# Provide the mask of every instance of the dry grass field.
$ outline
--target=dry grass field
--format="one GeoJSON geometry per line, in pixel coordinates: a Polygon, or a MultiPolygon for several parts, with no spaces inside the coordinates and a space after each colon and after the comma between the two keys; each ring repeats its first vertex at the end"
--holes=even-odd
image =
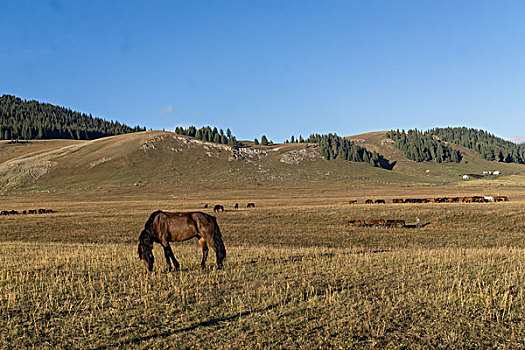
{"type": "Polygon", "coordinates": [[[525,176],[517,175],[494,180],[437,186],[371,185],[365,181],[352,183],[293,181],[134,186],[61,193],[22,193],[0,196],[0,208],[20,210],[51,207],[57,213],[0,217],[0,348],[71,348],[94,349],[119,348],[203,348],[208,349],[297,348],[480,349],[519,349],[525,347],[525,176]],[[203,210],[203,204],[224,204],[226,212],[216,213],[228,253],[224,270],[216,271],[213,252],[204,271],[199,266],[201,253],[195,240],[171,245],[183,268],[178,272],[166,273],[162,250],[155,246],[155,273],[146,275],[136,253],[138,233],[153,210],[203,210]],[[468,195],[509,195],[509,203],[437,204],[392,204],[390,198],[468,195]],[[351,228],[345,223],[350,219],[402,219],[414,225],[416,216],[421,217],[422,228],[351,228]],[[367,198],[386,198],[389,205],[348,205],[349,198],[362,202],[367,198]],[[245,209],[246,202],[256,202],[256,209],[245,209]],[[242,209],[232,209],[237,201],[242,209]]]}

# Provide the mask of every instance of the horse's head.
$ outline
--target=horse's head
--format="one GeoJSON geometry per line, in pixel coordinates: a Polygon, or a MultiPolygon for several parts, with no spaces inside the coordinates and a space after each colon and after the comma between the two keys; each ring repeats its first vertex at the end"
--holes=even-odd
{"type": "Polygon", "coordinates": [[[153,253],[152,252],[152,246],[144,244],[145,243],[139,243],[138,248],[138,253],[139,257],[143,262],[145,266],[149,272],[153,271],[154,257],[153,253]]]}
{"type": "Polygon", "coordinates": [[[139,238],[138,253],[139,257],[143,262],[149,272],[153,271],[154,257],[152,252],[153,246],[152,242],[148,231],[143,229],[139,238]]]}

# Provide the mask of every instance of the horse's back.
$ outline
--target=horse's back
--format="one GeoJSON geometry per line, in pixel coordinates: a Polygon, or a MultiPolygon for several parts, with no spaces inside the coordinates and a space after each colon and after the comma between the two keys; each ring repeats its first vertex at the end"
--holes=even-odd
{"type": "Polygon", "coordinates": [[[170,235],[170,240],[177,241],[187,240],[196,236],[201,236],[212,233],[215,228],[215,223],[212,216],[203,212],[198,211],[196,212],[164,212],[167,228],[170,235]]]}

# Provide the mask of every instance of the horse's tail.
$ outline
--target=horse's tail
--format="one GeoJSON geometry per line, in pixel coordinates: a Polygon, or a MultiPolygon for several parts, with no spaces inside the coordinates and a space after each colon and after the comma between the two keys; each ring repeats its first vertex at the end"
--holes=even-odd
{"type": "Polygon", "coordinates": [[[215,252],[216,253],[217,259],[218,268],[222,268],[222,261],[225,259],[226,255],[226,250],[224,245],[222,236],[218,225],[215,216],[211,216],[214,224],[214,236],[213,236],[215,252]]]}
{"type": "Polygon", "coordinates": [[[153,212],[150,216],[145,224],[145,230],[149,231],[151,235],[152,233],[153,235],[153,222],[156,216],[163,212],[160,210],[156,210],[158,211],[153,212]]]}

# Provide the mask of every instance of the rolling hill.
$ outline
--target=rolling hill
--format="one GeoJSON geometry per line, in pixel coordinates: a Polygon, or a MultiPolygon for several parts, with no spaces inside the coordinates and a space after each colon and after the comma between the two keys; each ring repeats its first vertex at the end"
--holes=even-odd
{"type": "Polygon", "coordinates": [[[34,140],[27,143],[11,143],[4,141],[0,143],[0,192],[63,192],[89,189],[93,190],[120,187],[143,187],[169,184],[178,185],[215,185],[236,188],[246,186],[287,186],[303,182],[336,183],[340,186],[359,186],[368,187],[392,184],[410,185],[415,184],[435,185],[461,181],[462,174],[479,174],[488,170],[499,170],[504,175],[525,171],[525,165],[499,163],[483,159],[474,151],[451,144],[455,148],[462,152],[463,158],[460,163],[415,162],[410,160],[385,137],[386,132],[375,132],[347,137],[366,149],[380,153],[394,163],[392,171],[378,168],[366,163],[357,163],[337,159],[328,161],[322,158],[318,148],[314,145],[289,143],[263,146],[244,141],[243,146],[237,149],[226,145],[202,141],[191,137],[163,131],[147,131],[107,137],[89,141],[83,140],[34,140]]]}

